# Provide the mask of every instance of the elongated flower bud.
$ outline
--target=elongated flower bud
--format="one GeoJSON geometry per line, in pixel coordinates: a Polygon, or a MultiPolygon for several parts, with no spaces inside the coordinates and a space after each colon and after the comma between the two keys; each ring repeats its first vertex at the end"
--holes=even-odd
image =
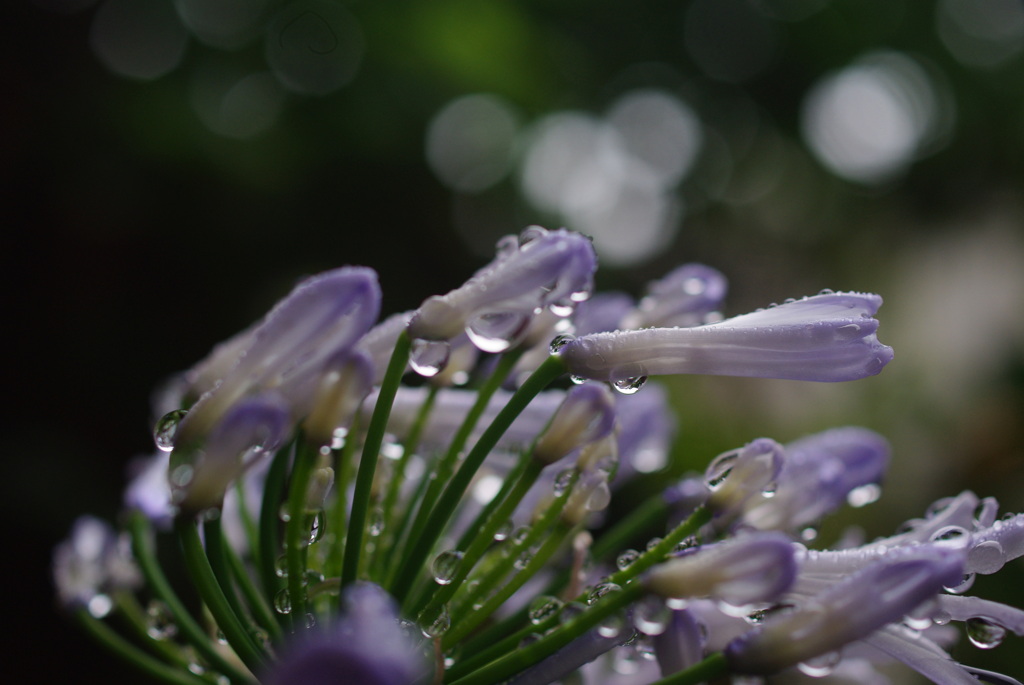
{"type": "Polygon", "coordinates": [[[943,586],[956,585],[962,577],[964,557],[961,549],[932,545],[894,551],[843,581],[831,586],[792,611],[771,617],[757,629],[733,641],[724,651],[730,665],[736,673],[767,675],[817,656],[834,651],[853,641],[860,639],[889,623],[896,621],[942,591],[943,586]]]}
{"type": "Polygon", "coordinates": [[[346,351],[331,360],[326,364],[314,396],[312,409],[303,424],[306,430],[307,439],[316,445],[329,445],[335,430],[349,422],[371,389],[374,373],[372,362],[366,354],[358,350],[352,352],[346,351]]]}
{"type": "Polygon", "coordinates": [[[518,241],[509,235],[499,243],[499,253],[494,261],[479,271],[461,287],[442,296],[434,296],[424,302],[410,321],[408,332],[413,339],[450,340],[465,331],[482,351],[499,352],[508,348],[525,332],[534,311],[540,307],[551,307],[568,316],[576,303],[589,297],[597,258],[589,240],[582,235],[563,230],[551,231],[531,226],[518,241]]]}
{"type": "Polygon", "coordinates": [[[706,504],[711,511],[729,518],[739,513],[750,499],[760,496],[764,491],[773,489],[783,465],[783,447],[769,438],[759,438],[741,448],[721,454],[710,463],[705,474],[705,481],[710,493],[706,504]]]}
{"type": "Polygon", "coordinates": [[[533,451],[534,458],[548,464],[555,462],[579,447],[608,435],[613,428],[615,418],[613,397],[606,386],[589,384],[572,387],[565,400],[536,444],[533,451]]]}
{"type": "Polygon", "coordinates": [[[653,328],[587,335],[568,341],[559,351],[571,374],[585,378],[610,381],[664,374],[709,374],[834,382],[853,380],[877,374],[893,357],[892,349],[880,343],[875,334],[879,323],[872,317],[883,301],[876,294],[834,293],[817,295],[712,324],[687,328],[653,328]]]}
{"type": "Polygon", "coordinates": [[[643,581],[650,591],[662,596],[678,598],[711,597],[737,606],[774,600],[792,585],[797,572],[793,543],[782,534],[766,533],[748,535],[700,548],[654,567],[645,575],[643,581]]]}

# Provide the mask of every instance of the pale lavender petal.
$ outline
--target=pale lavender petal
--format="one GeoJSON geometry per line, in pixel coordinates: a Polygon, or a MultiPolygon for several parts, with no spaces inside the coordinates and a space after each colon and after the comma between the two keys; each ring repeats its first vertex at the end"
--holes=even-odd
{"type": "Polygon", "coordinates": [[[972,534],[972,548],[968,557],[968,570],[984,574],[991,574],[1003,566],[1006,562],[1024,555],[1024,514],[1019,514],[1009,518],[997,521],[990,526],[972,534]]]}
{"type": "Polygon", "coordinates": [[[672,610],[665,631],[654,637],[653,641],[656,657],[660,667],[662,676],[665,677],[698,663],[704,657],[704,640],[701,628],[691,611],[685,610],[672,610]]]}
{"type": "Polygon", "coordinates": [[[974,678],[959,664],[952,660],[946,652],[926,638],[913,631],[897,626],[890,626],[873,633],[863,639],[865,643],[914,669],[938,685],[977,685],[978,681],[974,678]]]}
{"type": "Polygon", "coordinates": [[[705,473],[705,481],[710,492],[706,505],[726,523],[741,511],[750,499],[762,496],[765,490],[772,490],[781,471],[784,459],[784,450],[776,441],[766,438],[759,438],[740,448],[718,455],[708,466],[705,473]]]}
{"type": "Polygon", "coordinates": [[[813,296],[717,323],[689,328],[655,328],[588,335],[570,341],[558,351],[572,374],[586,378],[610,381],[653,375],[678,374],[713,374],[832,382],[853,380],[876,374],[892,359],[892,349],[880,343],[875,335],[879,323],[872,317],[882,301],[876,294],[838,293],[813,296]]]}
{"type": "Polygon", "coordinates": [[[658,384],[650,383],[640,392],[630,395],[618,395],[616,399],[616,411],[620,465],[616,478],[619,482],[635,472],[648,473],[656,471],[666,466],[676,430],[676,423],[666,390],[658,384]]]}
{"type": "Polygon", "coordinates": [[[610,433],[615,424],[615,404],[610,390],[604,385],[587,384],[571,387],[564,401],[538,439],[533,451],[533,457],[547,464],[551,464],[584,445],[601,439],[610,433]]]}
{"type": "Polygon", "coordinates": [[[635,305],[633,298],[625,293],[609,292],[604,292],[596,294],[588,300],[579,304],[573,317],[573,322],[575,334],[580,336],[595,333],[619,330],[625,318],[633,309],[635,305]]]}
{"type": "Polygon", "coordinates": [[[975,618],[980,618],[988,620],[1018,635],[1024,635],[1024,611],[998,602],[972,597],[949,595],[941,595],[937,598],[938,602],[936,617],[942,616],[944,620],[965,621],[975,618]]]}
{"type": "Polygon", "coordinates": [[[642,298],[636,309],[623,323],[622,327],[629,329],[657,326],[664,327],[691,327],[707,323],[709,315],[720,310],[728,288],[727,280],[721,272],[701,264],[687,264],[677,268],[661,279],[649,284],[646,295],[642,298]]]}
{"type": "Polygon", "coordinates": [[[508,681],[508,685],[545,685],[559,681],[616,647],[631,639],[634,633],[623,625],[622,629],[608,637],[597,630],[591,630],[548,657],[542,660],[508,681]]]}
{"type": "Polygon", "coordinates": [[[131,478],[124,494],[124,503],[127,508],[140,512],[159,528],[168,529],[172,523],[175,510],[171,502],[171,490],[168,481],[169,453],[161,451],[151,457],[138,460],[132,466],[137,469],[131,478]]]}

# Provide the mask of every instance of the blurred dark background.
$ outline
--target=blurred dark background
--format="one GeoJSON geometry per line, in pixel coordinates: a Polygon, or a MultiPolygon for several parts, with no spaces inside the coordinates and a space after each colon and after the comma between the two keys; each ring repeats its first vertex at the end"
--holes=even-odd
{"type": "MultiPolygon", "coordinates": [[[[6,409],[0,417],[0,500],[12,539],[7,545],[11,623],[25,622],[6,651],[31,669],[30,682],[133,680],[58,616],[49,579],[50,550],[81,512],[115,518],[129,458],[151,452],[149,394],[168,374],[188,367],[224,338],[253,321],[301,276],[342,264],[365,264],[379,271],[388,312],[415,307],[425,296],[455,287],[488,258],[497,237],[535,223],[593,234],[602,263],[598,287],[640,294],[645,282],[688,260],[713,264],[730,278],[729,315],[826,288],[881,292],[881,338],[896,348],[897,359],[880,377],[842,387],[701,377],[673,382],[681,428],[676,469],[704,464],[712,455],[763,434],[784,441],[836,424],[858,423],[883,432],[894,442],[895,464],[881,501],[832,525],[860,522],[871,535],[886,534],[938,497],[966,489],[999,497],[1006,510],[1024,510],[1021,413],[1024,402],[1024,5],[1016,0],[654,0],[643,3],[567,0],[350,2],[245,0],[19,0],[3,5],[1,147],[6,409]]],[[[964,645],[957,654],[967,662],[1020,673],[1012,638],[989,654],[964,645]]],[[[1024,607],[1019,562],[977,587],[1024,607]]]]}

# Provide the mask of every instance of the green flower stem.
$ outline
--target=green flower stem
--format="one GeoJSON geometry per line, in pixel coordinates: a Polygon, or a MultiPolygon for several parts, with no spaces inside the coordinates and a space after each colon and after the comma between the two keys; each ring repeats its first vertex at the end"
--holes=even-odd
{"type": "Polygon", "coordinates": [[[678,672],[656,681],[651,685],[694,685],[714,681],[727,675],[728,671],[728,665],[723,653],[719,652],[712,654],[697,664],[678,672]]]}
{"type": "Polygon", "coordinates": [[[137,562],[149,588],[167,607],[180,633],[213,668],[229,678],[233,683],[240,684],[254,682],[251,676],[244,673],[222,656],[206,633],[191,616],[173,590],[163,573],[150,543],[152,532],[148,519],[139,512],[133,512],[129,519],[133,555],[137,562]]]}
{"type": "Polygon", "coordinates": [[[285,554],[288,573],[286,581],[292,626],[293,631],[298,632],[305,628],[306,602],[304,582],[306,566],[306,552],[310,533],[308,523],[306,497],[310,478],[317,459],[317,448],[304,439],[300,439],[297,444],[289,488],[287,505],[288,519],[285,525],[285,554]]]}
{"type": "Polygon", "coordinates": [[[492,544],[494,534],[512,514],[519,503],[535,482],[546,464],[532,458],[526,453],[523,458],[528,462],[506,497],[494,510],[484,526],[478,530],[472,542],[464,552],[456,573],[449,584],[439,586],[423,608],[423,601],[418,601],[407,608],[409,616],[417,616],[421,613],[431,616],[440,610],[454,595],[473,568],[492,544]]]}
{"type": "Polygon", "coordinates": [[[395,465],[392,476],[389,480],[386,493],[382,505],[383,520],[377,548],[371,569],[372,578],[380,578],[385,575],[387,562],[396,544],[400,543],[402,539],[396,532],[395,526],[399,519],[398,502],[405,479],[405,473],[409,462],[418,447],[419,439],[430,415],[437,397],[438,387],[431,384],[424,402],[420,407],[415,421],[403,443],[403,454],[395,465]]]}
{"type": "MultiPolygon", "coordinates": [[[[522,350],[514,350],[507,353],[500,358],[494,371],[477,393],[476,399],[453,438],[446,452],[435,467],[436,477],[431,481],[420,507],[421,514],[425,514],[433,509],[443,489],[449,482],[458,465],[459,456],[493,396],[512,370],[522,354],[522,350]]],[[[413,520],[412,529],[406,540],[418,540],[428,520],[424,515],[413,520]]]]}
{"type": "Polygon", "coordinates": [[[230,546],[225,546],[226,556],[234,579],[249,605],[254,616],[261,627],[265,629],[274,640],[280,639],[282,635],[282,630],[277,622],[275,613],[257,587],[239,556],[230,546]]]}
{"type": "Polygon", "coordinates": [[[603,596],[592,606],[551,632],[532,643],[515,650],[496,660],[454,681],[447,681],[454,685],[488,685],[506,681],[514,675],[546,658],[598,625],[605,619],[622,610],[645,594],[646,590],[640,583],[634,583],[603,596]]]}
{"type": "Polygon", "coordinates": [[[237,507],[239,515],[249,546],[251,556],[255,559],[260,559],[259,532],[258,527],[247,505],[247,494],[244,481],[244,478],[237,478],[234,485],[238,507],[237,507]]]}
{"type": "Polygon", "coordinates": [[[414,546],[405,556],[393,586],[398,602],[404,602],[405,597],[461,500],[479,467],[514,420],[526,407],[535,396],[566,371],[565,362],[559,356],[550,356],[526,381],[512,396],[471,450],[429,514],[421,535],[409,540],[414,546]]]}
{"type": "MultiPolygon", "coordinates": [[[[578,469],[573,469],[571,478],[564,491],[549,504],[540,518],[532,523],[525,537],[519,541],[506,543],[506,546],[512,545],[512,549],[506,549],[507,553],[492,566],[472,591],[457,599],[462,607],[471,607],[483,597],[490,595],[498,584],[505,578],[512,569],[521,551],[534,548],[542,536],[550,533],[560,540],[571,529],[556,521],[561,515],[576,483],[579,479],[580,473],[578,469]]],[[[445,634],[446,646],[454,643],[454,639],[445,634]]],[[[462,632],[460,619],[457,631],[462,632]]]]}
{"type": "Polygon", "coordinates": [[[265,656],[254,641],[239,617],[235,614],[217,581],[204,550],[196,524],[187,518],[179,516],[175,521],[175,527],[187,569],[200,597],[207,606],[216,623],[242,662],[253,672],[261,671],[265,662],[265,656]]]}
{"type": "Polygon", "coordinates": [[[483,507],[474,520],[467,528],[457,543],[454,549],[465,549],[471,544],[474,537],[487,521],[491,519],[495,510],[508,496],[513,486],[519,479],[531,461],[522,454],[515,464],[502,481],[502,485],[497,494],[483,507]]]}
{"type": "Polygon", "coordinates": [[[206,554],[215,577],[225,596],[234,614],[240,618],[243,622],[247,622],[247,612],[235,593],[233,577],[227,559],[227,551],[219,514],[216,519],[208,519],[204,521],[203,526],[206,554]]]}
{"type": "MultiPolygon", "coordinates": [[[[523,638],[535,632],[542,633],[556,627],[559,618],[555,615],[537,625],[527,624],[514,632],[508,633],[515,626],[521,624],[526,615],[523,611],[475,637],[463,646],[463,651],[471,656],[455,664],[448,671],[448,676],[454,678],[460,677],[481,664],[485,664],[518,647],[523,638]]],[[[606,582],[613,582],[621,586],[642,570],[661,560],[681,541],[698,530],[710,520],[711,514],[701,507],[669,533],[656,547],[642,555],[628,567],[625,572],[619,572],[608,578],[606,582]]],[[[583,595],[576,597],[577,601],[585,599],[583,595]]]]}
{"type": "Polygon", "coordinates": [[[347,498],[348,486],[353,477],[356,463],[355,452],[358,442],[357,437],[359,429],[359,414],[357,413],[350,426],[342,449],[333,450],[334,456],[335,483],[332,489],[333,495],[327,518],[330,522],[327,535],[333,535],[333,541],[330,546],[324,564],[324,574],[330,576],[340,576],[343,563],[348,518],[348,502],[347,498]]]}
{"type": "Polygon", "coordinates": [[[357,578],[363,543],[363,538],[370,499],[374,474],[392,405],[401,379],[409,359],[412,341],[404,330],[398,337],[381,386],[364,443],[356,479],[344,553],[341,577],[343,586],[353,583],[357,578]]]}
{"type": "Polygon", "coordinates": [[[668,510],[668,506],[663,497],[657,496],[644,499],[641,504],[619,520],[596,540],[591,548],[592,559],[600,561],[626,549],[630,542],[638,538],[645,532],[652,530],[659,522],[663,522],[668,510]]]}
{"type": "Polygon", "coordinates": [[[566,536],[573,529],[563,524],[556,528],[532,557],[526,566],[517,573],[495,593],[489,597],[481,608],[455,623],[442,638],[442,647],[449,648],[455,644],[493,614],[507,600],[530,579],[545,567],[552,556],[562,545],[566,536]]]}
{"type": "MultiPolygon", "coordinates": [[[[429,486],[430,478],[425,476],[421,478],[405,507],[400,523],[396,531],[398,536],[393,545],[387,570],[383,577],[382,586],[394,595],[393,584],[401,563],[401,555],[395,551],[406,546],[413,520],[418,512],[426,491],[429,486]]],[[[432,467],[427,465],[428,470],[432,467]]]]}
{"type": "MultiPolygon", "coordinates": [[[[291,455],[294,448],[293,440],[277,451],[270,466],[266,477],[259,519],[259,574],[265,598],[271,606],[277,593],[281,590],[282,581],[277,575],[276,567],[280,546],[280,522],[279,515],[281,503],[284,496],[286,479],[291,455]]],[[[287,616],[276,614],[276,619],[282,627],[287,627],[290,622],[287,616]]]]}
{"type": "MultiPolygon", "coordinates": [[[[189,663],[179,645],[172,641],[150,637],[149,631],[149,619],[146,612],[140,604],[135,595],[127,591],[121,591],[114,594],[113,599],[117,611],[117,615],[125,619],[134,633],[138,635],[147,648],[168,663],[175,664],[180,668],[187,669],[189,663]]],[[[213,680],[207,676],[206,680],[213,680]]]]}
{"type": "Polygon", "coordinates": [[[94,617],[82,608],[76,611],[74,615],[78,623],[98,642],[118,656],[149,676],[169,685],[209,685],[209,681],[194,675],[189,671],[169,666],[146,653],[120,636],[102,621],[94,617]]]}

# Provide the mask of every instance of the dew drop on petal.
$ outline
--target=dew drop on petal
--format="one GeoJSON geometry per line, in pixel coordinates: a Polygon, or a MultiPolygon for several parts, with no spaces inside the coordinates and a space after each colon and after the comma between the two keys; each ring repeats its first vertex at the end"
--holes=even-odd
{"type": "Polygon", "coordinates": [[[636,393],[647,381],[647,376],[639,376],[617,380],[612,382],[613,389],[624,395],[631,395],[636,393]]]}
{"type": "Polygon", "coordinates": [[[571,335],[560,335],[551,340],[549,347],[549,351],[552,355],[557,353],[568,344],[576,338],[571,335]]]}
{"type": "Polygon", "coordinates": [[[421,339],[415,339],[412,343],[409,363],[415,372],[424,377],[433,377],[446,367],[450,357],[450,344],[446,341],[441,341],[421,339]]]}
{"type": "Polygon", "coordinates": [[[154,441],[157,448],[163,451],[169,451],[173,450],[175,438],[181,422],[188,413],[186,409],[178,409],[167,413],[157,421],[153,433],[154,441]]]}
{"type": "Polygon", "coordinates": [[[432,571],[435,582],[440,585],[448,585],[452,583],[457,574],[464,555],[462,551],[452,550],[441,552],[434,560],[432,566],[432,571]]]}
{"type": "Polygon", "coordinates": [[[966,625],[967,634],[970,641],[973,645],[981,649],[992,649],[1001,644],[1006,634],[1006,629],[1002,626],[994,622],[982,617],[975,617],[967,620],[966,625]]]}
{"type": "Polygon", "coordinates": [[[1000,569],[1006,562],[1006,554],[1001,544],[995,540],[988,540],[975,545],[968,553],[968,565],[977,572],[986,575],[994,573],[1000,569]]]}

